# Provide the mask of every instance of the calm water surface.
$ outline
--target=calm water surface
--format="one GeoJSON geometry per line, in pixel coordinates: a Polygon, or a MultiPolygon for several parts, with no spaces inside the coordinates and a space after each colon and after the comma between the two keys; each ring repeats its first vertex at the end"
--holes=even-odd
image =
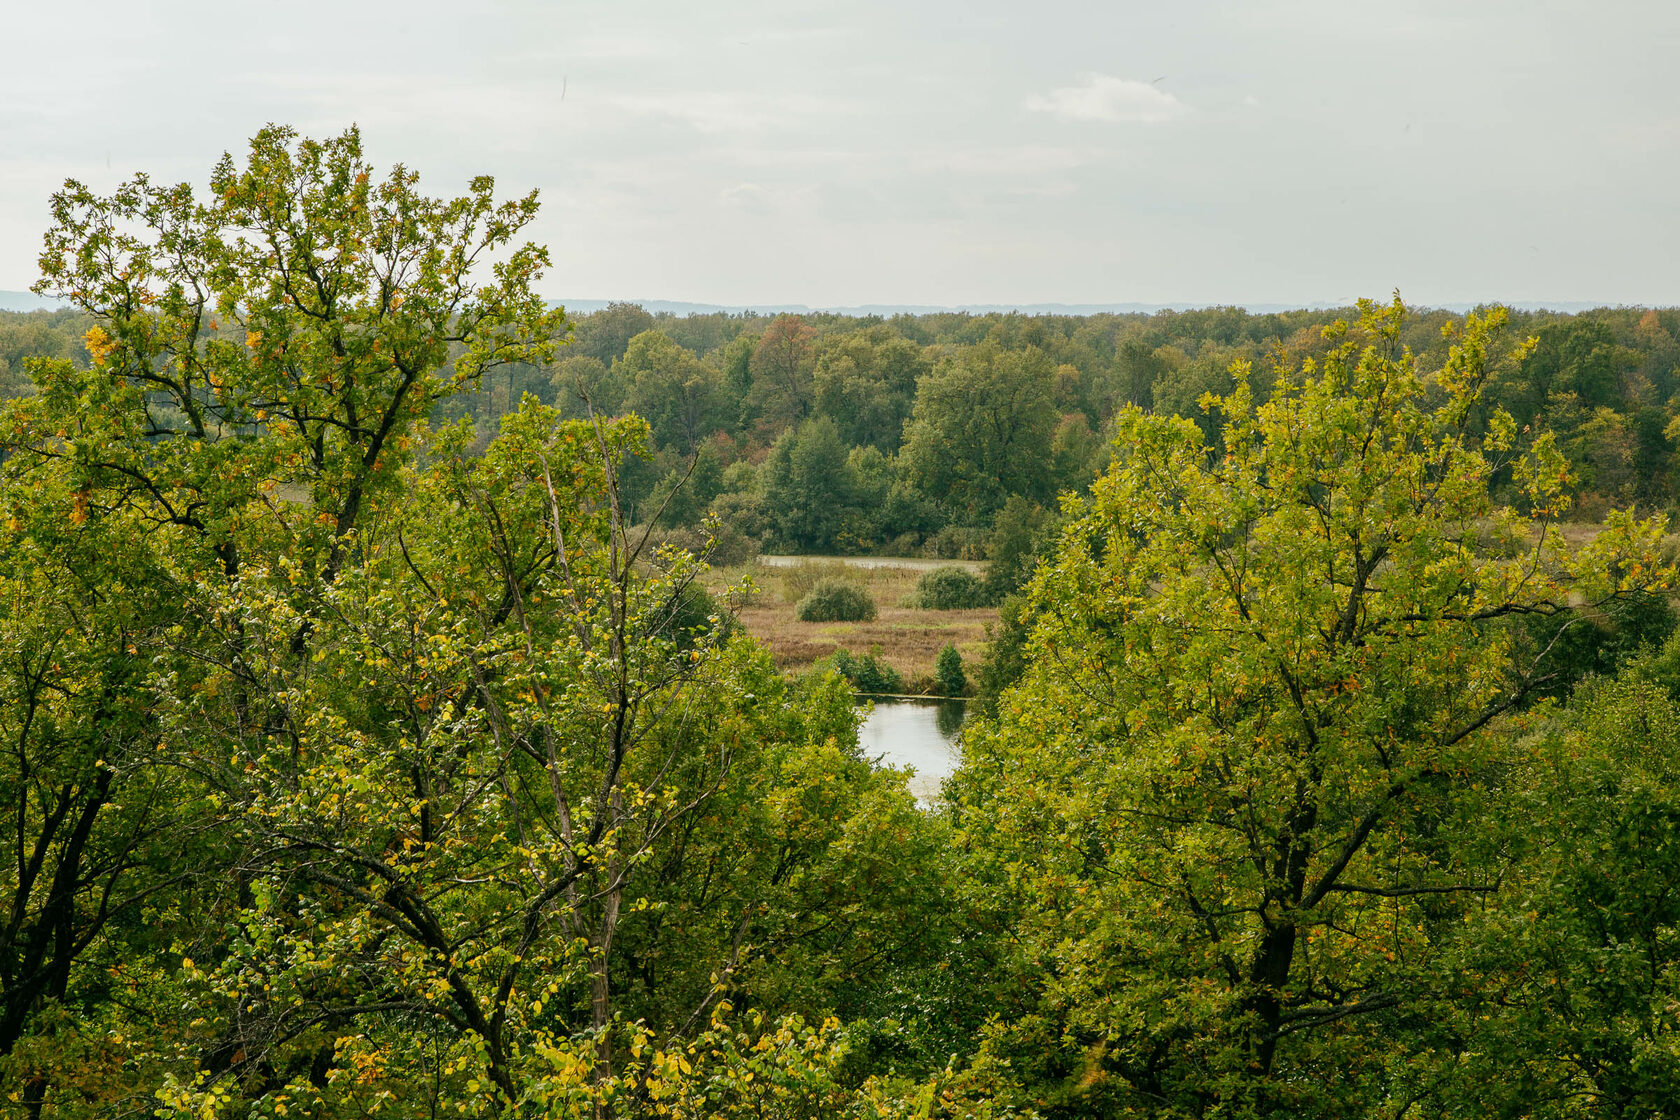
{"type": "Polygon", "coordinates": [[[938,795],[942,781],[957,768],[961,756],[957,739],[965,714],[965,703],[961,701],[901,701],[877,700],[857,733],[863,756],[894,766],[915,769],[908,788],[924,803],[933,801],[938,795]]]}

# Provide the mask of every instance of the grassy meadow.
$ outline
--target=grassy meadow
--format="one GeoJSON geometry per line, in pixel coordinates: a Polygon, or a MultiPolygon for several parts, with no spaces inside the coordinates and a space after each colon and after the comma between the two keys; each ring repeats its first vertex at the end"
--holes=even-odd
{"type": "Polygon", "coordinates": [[[913,598],[918,578],[927,570],[927,561],[907,561],[901,566],[879,558],[869,558],[870,568],[849,564],[837,558],[809,557],[785,568],[759,563],[713,570],[707,583],[715,593],[740,583],[743,576],[750,577],[756,590],[740,607],[738,617],[749,633],[769,648],[780,668],[799,671],[842,648],[857,654],[874,652],[903,675],[910,693],[929,691],[939,650],[948,643],[956,646],[971,674],[984,654],[988,628],[999,618],[996,607],[951,611],[927,610],[900,605],[913,598]],[[795,604],[818,578],[842,578],[865,588],[877,605],[877,618],[867,622],[802,622],[795,616],[795,604]]]}

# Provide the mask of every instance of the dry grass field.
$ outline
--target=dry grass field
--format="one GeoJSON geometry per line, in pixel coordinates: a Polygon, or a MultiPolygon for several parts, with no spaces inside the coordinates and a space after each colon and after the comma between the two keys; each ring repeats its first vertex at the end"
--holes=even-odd
{"type": "MultiPolygon", "coordinates": [[[[929,691],[938,652],[945,644],[955,644],[971,674],[985,650],[988,627],[997,621],[996,608],[953,611],[920,610],[899,605],[914,591],[918,578],[931,567],[950,562],[913,559],[853,558],[854,562],[825,557],[769,557],[752,564],[714,570],[706,582],[715,593],[750,576],[758,592],[737,610],[740,621],[754,637],[766,645],[782,669],[800,670],[842,648],[859,655],[875,650],[905,677],[907,690],[914,693],[929,691]],[[793,606],[816,577],[842,577],[866,588],[877,605],[878,616],[874,621],[855,623],[808,623],[797,620],[793,606]]],[[[1580,547],[1599,533],[1601,525],[1570,522],[1556,527],[1572,547],[1580,547]]],[[[1669,556],[1680,560],[1680,536],[1671,534],[1665,542],[1669,556]]],[[[962,565],[976,571],[983,566],[969,563],[962,565]]]]}
{"type": "Polygon", "coordinates": [[[750,575],[758,592],[738,613],[748,632],[768,647],[780,668],[798,670],[842,648],[860,655],[877,648],[881,657],[904,675],[909,692],[925,692],[932,681],[937,654],[945,644],[955,644],[971,674],[984,652],[987,626],[997,621],[996,608],[949,611],[923,610],[899,606],[914,590],[922,569],[892,566],[859,567],[814,557],[795,567],[750,566],[715,570],[707,583],[716,592],[750,575]],[[838,575],[867,589],[877,606],[878,616],[874,621],[853,623],[810,623],[798,621],[793,607],[805,588],[816,575],[838,575]]]}

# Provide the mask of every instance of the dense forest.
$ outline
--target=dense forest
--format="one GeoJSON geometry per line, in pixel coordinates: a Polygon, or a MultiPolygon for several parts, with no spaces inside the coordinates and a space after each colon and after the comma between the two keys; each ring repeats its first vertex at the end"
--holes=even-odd
{"type": "MultiPolygon", "coordinates": [[[[862,318],[827,315],[653,315],[630,303],[568,320],[569,342],[550,362],[506,361],[433,404],[432,424],[471,420],[473,453],[481,452],[527,395],[570,418],[635,413],[650,424],[649,440],[623,466],[621,484],[627,517],[695,529],[709,511],[719,514],[730,559],[756,550],[988,559],[1000,543],[992,538],[999,512],[1013,504],[1011,523],[1056,511],[1058,494],[1085,491],[1109,464],[1116,416],[1128,407],[1195,418],[1211,439],[1217,433],[1200,399],[1231,392],[1235,368],[1248,367],[1250,390],[1264,399],[1273,381],[1330,352],[1323,330],[1358,309],[1254,315],[1237,308],[1080,317],[948,314],[862,318]]],[[[1574,517],[1591,523],[1613,508],[1669,509],[1680,494],[1674,452],[1680,442],[1680,309],[1613,308],[1584,313],[1510,312],[1510,334],[1536,340],[1533,349],[1496,371],[1480,398],[1482,410],[1504,409],[1525,429],[1552,431],[1575,474],[1574,517]]],[[[30,392],[26,358],[53,357],[88,364],[85,333],[95,320],[81,310],[0,314],[0,397],[30,392]]],[[[1464,315],[1414,309],[1401,327],[1400,339],[1426,366],[1441,364],[1464,315]]]]}
{"type": "Polygon", "coordinates": [[[1268,316],[1231,309],[1114,316],[655,316],[628,304],[573,319],[535,294],[549,254],[520,240],[537,198],[499,200],[488,177],[454,200],[426,197],[412,171],[370,167],[354,131],[320,142],[272,126],[214,168],[207,192],[137,180],[106,197],[72,182],[53,198],[38,290],[69,307],[0,319],[0,1114],[24,1117],[1384,1117],[1662,1117],[1680,1101],[1680,659],[1665,513],[1680,490],[1680,311],[1615,308],[1584,314],[1410,311],[1400,300],[1268,316]],[[957,771],[931,806],[859,752],[852,682],[828,668],[784,673],[705,579],[764,550],[985,560],[979,596],[1002,607],[957,771]]]}

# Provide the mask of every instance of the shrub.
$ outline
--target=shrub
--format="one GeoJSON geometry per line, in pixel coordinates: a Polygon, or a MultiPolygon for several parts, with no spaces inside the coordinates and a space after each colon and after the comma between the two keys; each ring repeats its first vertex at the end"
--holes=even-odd
{"type": "Polygon", "coordinates": [[[814,561],[803,561],[792,567],[781,569],[781,582],[783,598],[790,604],[796,604],[809,595],[819,582],[855,582],[859,570],[838,560],[818,560],[814,561]]]}
{"type": "Polygon", "coordinates": [[[989,597],[982,581],[967,569],[955,566],[944,566],[927,571],[918,581],[914,598],[916,607],[926,610],[955,610],[986,606],[989,597]]]}
{"type": "Polygon", "coordinates": [[[864,588],[854,583],[829,579],[818,582],[796,606],[796,615],[799,620],[809,622],[827,622],[832,621],[849,622],[874,620],[877,612],[874,600],[864,588]]]}
{"type": "Polygon", "coordinates": [[[759,553],[759,542],[727,524],[718,524],[713,535],[709,535],[705,526],[685,526],[672,529],[654,529],[649,536],[649,543],[655,548],[668,546],[682,550],[704,560],[714,568],[736,567],[751,562],[759,553]]]}
{"type": "Polygon", "coordinates": [[[670,603],[666,632],[677,641],[679,648],[687,650],[694,647],[700,639],[708,637],[715,625],[726,638],[738,628],[738,621],[697,581],[684,584],[670,603]]]}
{"type": "Polygon", "coordinates": [[[714,567],[733,567],[751,562],[760,552],[760,541],[746,533],[734,525],[726,522],[720,525],[713,540],[712,551],[706,560],[714,567]]]}
{"type": "Polygon", "coordinates": [[[856,691],[866,693],[901,693],[904,687],[902,675],[889,664],[879,658],[877,650],[865,655],[854,655],[843,648],[833,654],[832,663],[835,669],[848,680],[856,691]]]}
{"type": "Polygon", "coordinates": [[[954,645],[948,643],[940,650],[936,663],[936,681],[942,694],[948,696],[961,696],[966,692],[968,684],[961,655],[954,645]]]}

